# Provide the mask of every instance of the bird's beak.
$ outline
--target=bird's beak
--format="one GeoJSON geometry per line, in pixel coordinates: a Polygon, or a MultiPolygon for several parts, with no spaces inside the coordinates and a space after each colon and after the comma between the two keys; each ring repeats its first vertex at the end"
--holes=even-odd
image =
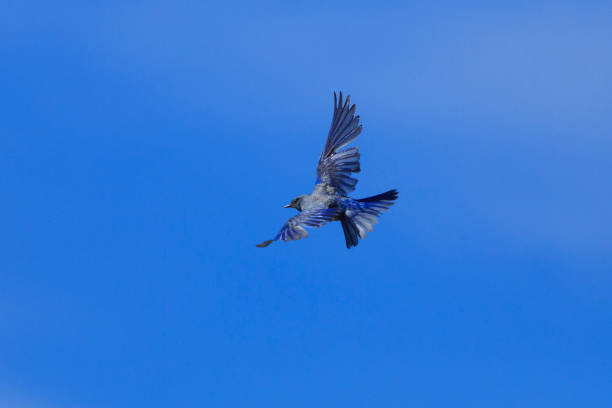
{"type": "Polygon", "coordinates": [[[293,207],[291,203],[286,205],[285,204],[284,208],[288,208],[293,207]]]}

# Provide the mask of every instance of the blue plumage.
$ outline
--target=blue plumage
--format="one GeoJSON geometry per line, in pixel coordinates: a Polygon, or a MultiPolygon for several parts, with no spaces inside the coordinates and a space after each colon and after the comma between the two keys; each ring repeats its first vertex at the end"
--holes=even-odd
{"type": "Polygon", "coordinates": [[[296,208],[300,213],[287,221],[275,237],[256,246],[265,247],[277,240],[289,241],[303,238],[309,235],[303,226],[318,227],[330,221],[340,220],[343,229],[347,248],[358,245],[359,237],[364,240],[366,232],[371,232],[374,224],[378,223],[378,217],[392,205],[398,194],[395,189],[375,196],[361,199],[353,199],[346,195],[354,190],[357,180],[350,175],[360,171],[358,146],[339,150],[359,136],[363,128],[359,123],[359,116],[354,115],[355,105],[350,106],[350,96],[343,102],[341,91],[338,99],[334,92],[334,113],[329,133],[317,167],[316,184],[313,193],[297,197],[286,207],[296,208]]]}

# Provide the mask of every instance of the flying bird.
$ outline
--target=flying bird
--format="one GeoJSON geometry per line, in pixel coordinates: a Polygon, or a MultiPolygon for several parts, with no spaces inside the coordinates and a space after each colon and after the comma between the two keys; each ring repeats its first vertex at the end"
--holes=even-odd
{"type": "Polygon", "coordinates": [[[359,116],[355,116],[355,105],[350,106],[350,94],[343,103],[342,91],[338,96],[334,93],[334,112],[330,130],[316,169],[316,183],[313,193],[295,197],[285,208],[296,208],[300,213],[290,218],[275,237],[255,246],[263,248],[278,240],[289,241],[307,237],[308,233],[303,227],[319,227],[331,221],[341,221],[347,248],[358,245],[359,238],[364,239],[367,231],[371,232],[380,215],[391,207],[398,196],[397,190],[393,189],[375,196],[359,199],[348,198],[348,193],[354,190],[358,180],[350,175],[360,171],[360,156],[358,147],[341,149],[358,137],[362,130],[362,125],[359,124],[359,116]]]}

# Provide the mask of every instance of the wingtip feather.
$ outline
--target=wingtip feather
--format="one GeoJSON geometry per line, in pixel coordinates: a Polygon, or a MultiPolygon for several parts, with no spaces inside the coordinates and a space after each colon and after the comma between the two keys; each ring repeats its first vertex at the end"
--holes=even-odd
{"type": "Polygon", "coordinates": [[[256,247],[261,248],[263,248],[268,246],[275,240],[268,240],[256,245],[256,247]]]}

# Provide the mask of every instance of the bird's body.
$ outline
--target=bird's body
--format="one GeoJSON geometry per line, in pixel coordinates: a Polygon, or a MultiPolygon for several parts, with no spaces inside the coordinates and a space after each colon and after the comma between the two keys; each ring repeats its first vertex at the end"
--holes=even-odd
{"type": "Polygon", "coordinates": [[[318,163],[316,184],[312,193],[296,197],[287,207],[296,208],[300,213],[288,220],[274,239],[263,242],[257,247],[265,247],[276,240],[288,241],[303,238],[309,235],[302,226],[318,227],[332,221],[340,221],[344,232],[347,248],[358,245],[358,237],[365,238],[366,231],[371,231],[379,216],[391,206],[397,197],[397,190],[391,190],[376,196],[360,199],[354,199],[347,196],[348,192],[354,190],[357,180],[351,177],[351,173],[360,172],[358,147],[353,147],[340,150],[358,136],[363,128],[359,124],[359,116],[354,116],[355,106],[349,106],[350,96],[343,105],[341,92],[338,103],[334,92],[334,114],[330,131],[325,146],[318,163]]]}
{"type": "Polygon", "coordinates": [[[312,193],[302,196],[301,201],[301,210],[314,210],[332,207],[337,206],[339,198],[327,185],[323,184],[317,184],[314,189],[312,193]]]}

